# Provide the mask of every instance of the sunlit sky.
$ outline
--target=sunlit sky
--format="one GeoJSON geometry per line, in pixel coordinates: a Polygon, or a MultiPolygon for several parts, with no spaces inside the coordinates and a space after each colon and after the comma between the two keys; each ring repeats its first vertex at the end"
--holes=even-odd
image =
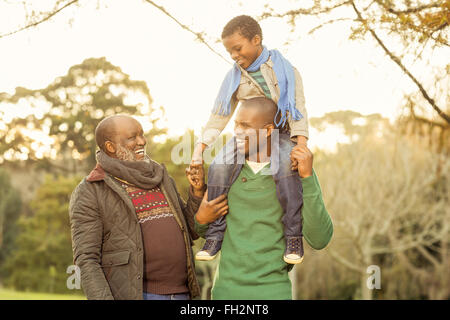
{"type": "MultiPolygon", "coordinates": [[[[0,39],[0,91],[12,93],[17,86],[33,89],[44,88],[57,77],[66,74],[70,67],[90,57],[105,57],[112,63],[118,66],[133,79],[146,81],[154,101],[154,107],[164,106],[166,113],[166,124],[170,135],[178,135],[193,127],[197,135],[207,120],[220,84],[230,65],[215,54],[167,16],[149,4],[139,0],[110,0],[101,2],[98,10],[96,1],[81,1],[82,6],[69,8],[37,28],[0,39]]],[[[353,110],[364,114],[379,113],[392,119],[399,113],[399,104],[404,93],[416,89],[395,64],[389,60],[373,41],[355,42],[347,40],[349,27],[343,23],[325,27],[311,36],[307,32],[318,24],[317,18],[303,18],[298,21],[296,31],[292,34],[285,20],[269,19],[261,22],[264,38],[263,42],[269,49],[278,48],[302,74],[309,117],[317,117],[329,112],[341,110],[353,110]],[[285,45],[286,40],[292,41],[289,45],[285,45]]],[[[182,22],[196,31],[204,31],[213,38],[219,38],[223,27],[232,17],[242,14],[257,15],[262,12],[265,1],[214,1],[199,0],[195,1],[156,1],[182,22]]],[[[19,12],[0,10],[0,29],[2,33],[17,21],[19,12]]],[[[331,130],[319,139],[317,131],[311,132],[310,141],[336,139],[336,132],[331,130]]],[[[285,0],[268,2],[281,11],[300,1],[285,0]]],[[[231,61],[221,43],[212,43],[213,47],[231,61]]],[[[442,64],[443,58],[438,56],[435,64],[442,64]]],[[[307,6],[308,1],[302,1],[303,6],[307,6]]],[[[230,124],[225,130],[233,129],[230,124]]]]}

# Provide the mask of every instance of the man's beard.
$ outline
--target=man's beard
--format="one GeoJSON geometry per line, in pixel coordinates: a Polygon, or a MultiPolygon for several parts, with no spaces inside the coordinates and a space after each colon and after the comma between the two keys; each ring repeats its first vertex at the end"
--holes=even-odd
{"type": "Polygon", "coordinates": [[[124,147],[119,144],[117,144],[116,147],[117,147],[116,154],[115,154],[118,159],[124,161],[136,161],[136,157],[135,153],[124,147]]]}
{"type": "Polygon", "coordinates": [[[119,144],[117,144],[116,156],[119,160],[126,161],[147,161],[147,157],[144,157],[144,159],[140,160],[136,158],[136,154],[135,153],[119,144]]]}

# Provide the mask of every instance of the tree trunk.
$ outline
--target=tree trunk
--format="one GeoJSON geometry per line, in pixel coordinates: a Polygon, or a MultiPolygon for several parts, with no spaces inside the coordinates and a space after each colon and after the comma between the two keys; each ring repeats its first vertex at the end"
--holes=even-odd
{"type": "Polygon", "coordinates": [[[292,287],[292,299],[294,300],[298,300],[297,289],[297,271],[296,266],[295,264],[293,268],[289,274],[288,274],[291,281],[292,287]]]}
{"type": "Polygon", "coordinates": [[[364,300],[372,300],[372,292],[373,290],[368,287],[367,282],[368,278],[368,274],[364,272],[361,275],[361,288],[360,286],[361,294],[361,299],[364,300]]]}

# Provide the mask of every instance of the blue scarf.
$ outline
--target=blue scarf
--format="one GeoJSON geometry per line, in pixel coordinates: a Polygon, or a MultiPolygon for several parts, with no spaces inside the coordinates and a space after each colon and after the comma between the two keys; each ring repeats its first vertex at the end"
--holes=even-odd
{"type": "MultiPolygon", "coordinates": [[[[254,72],[259,70],[261,65],[267,61],[271,57],[273,64],[273,69],[277,78],[280,91],[280,97],[278,101],[278,109],[274,122],[279,112],[281,112],[281,117],[279,122],[274,124],[284,126],[287,119],[287,110],[294,120],[301,120],[303,116],[296,107],[295,96],[295,76],[293,67],[288,60],[284,58],[278,50],[268,50],[265,46],[262,52],[258,58],[246,69],[249,72],[254,72]]],[[[228,72],[223,81],[214,104],[213,113],[220,115],[229,115],[231,111],[231,97],[239,86],[241,77],[241,71],[237,63],[234,63],[233,68],[228,72]]]]}

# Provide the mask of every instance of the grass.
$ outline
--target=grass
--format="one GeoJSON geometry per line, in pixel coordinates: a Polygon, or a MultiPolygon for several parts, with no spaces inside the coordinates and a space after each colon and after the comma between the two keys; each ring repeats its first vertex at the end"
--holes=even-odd
{"type": "Polygon", "coordinates": [[[4,288],[0,288],[0,300],[86,300],[85,296],[83,296],[81,292],[77,295],[73,294],[58,294],[44,293],[26,292],[22,292],[4,288]]]}

